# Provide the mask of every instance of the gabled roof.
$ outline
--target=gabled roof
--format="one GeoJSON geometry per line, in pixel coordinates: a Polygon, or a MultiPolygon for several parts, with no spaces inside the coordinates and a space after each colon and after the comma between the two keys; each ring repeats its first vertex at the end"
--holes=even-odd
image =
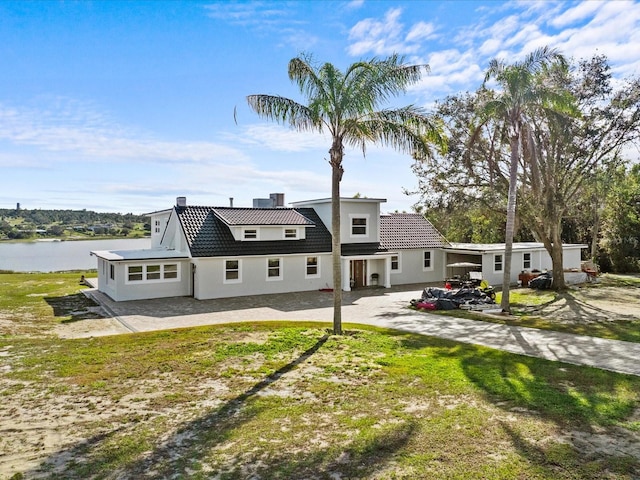
{"type": "Polygon", "coordinates": [[[184,207],[176,207],[176,212],[185,234],[192,257],[250,256],[255,255],[271,255],[305,253],[322,253],[331,251],[331,235],[314,210],[310,208],[280,209],[249,209],[239,208],[240,214],[236,217],[230,210],[237,209],[212,207],[188,206],[184,207]],[[252,220],[260,223],[249,223],[253,225],[302,225],[312,227],[306,230],[305,239],[291,240],[261,241],[236,241],[233,236],[228,226],[219,216],[220,211],[226,215],[227,220],[234,222],[248,219],[252,210],[266,219],[260,222],[258,216],[252,220]],[[303,221],[300,219],[304,219],[304,223],[289,223],[289,220],[303,221]]]}
{"type": "Polygon", "coordinates": [[[291,208],[242,208],[220,207],[213,207],[212,210],[227,226],[313,226],[314,223],[296,210],[291,208]]]}
{"type": "Polygon", "coordinates": [[[395,213],[380,216],[380,242],[381,246],[387,249],[405,249],[428,248],[443,248],[451,246],[447,241],[426,218],[419,214],[403,213],[395,213]]]}

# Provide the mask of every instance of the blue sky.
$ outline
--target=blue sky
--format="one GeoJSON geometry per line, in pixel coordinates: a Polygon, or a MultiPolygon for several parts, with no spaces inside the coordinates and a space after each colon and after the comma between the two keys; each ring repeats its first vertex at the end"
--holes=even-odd
{"type": "MultiPolygon", "coordinates": [[[[188,2],[170,1],[4,1],[0,3],[0,208],[61,208],[141,213],[173,206],[176,196],[186,196],[190,205],[227,205],[231,196],[236,206],[251,206],[253,198],[263,198],[274,192],[284,192],[286,202],[330,196],[329,138],[316,134],[302,134],[260,119],[245,105],[248,94],[279,94],[303,101],[287,76],[287,61],[303,52],[343,68],[357,60],[397,53],[405,55],[408,63],[429,63],[432,72],[398,101],[402,104],[416,104],[428,107],[448,95],[477,89],[491,58],[515,61],[539,46],[549,45],[578,60],[597,53],[608,55],[616,79],[640,74],[640,1],[531,2],[413,1],[188,2]]],[[[409,157],[385,148],[369,147],[365,158],[360,151],[346,151],[342,196],[362,195],[387,199],[384,211],[409,210],[417,199],[402,192],[416,186],[409,157]]],[[[638,151],[630,148],[628,153],[637,161],[638,151]]]]}

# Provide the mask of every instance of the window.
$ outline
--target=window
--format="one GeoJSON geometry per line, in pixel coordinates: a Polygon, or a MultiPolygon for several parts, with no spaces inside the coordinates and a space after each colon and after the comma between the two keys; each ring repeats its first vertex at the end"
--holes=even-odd
{"type": "Polygon", "coordinates": [[[309,257],[306,257],[306,277],[308,278],[315,277],[319,277],[320,273],[319,268],[319,260],[317,256],[313,256],[309,257]]]}
{"type": "Polygon", "coordinates": [[[155,220],[155,233],[160,233],[160,222],[159,220],[155,220]]]}
{"type": "Polygon", "coordinates": [[[367,217],[353,217],[351,220],[351,236],[367,236],[367,217]]]}
{"type": "Polygon", "coordinates": [[[285,239],[297,239],[298,237],[298,233],[297,229],[293,228],[288,228],[284,230],[284,235],[285,239]]]}
{"type": "Polygon", "coordinates": [[[166,264],[168,265],[164,265],[164,279],[177,279],[178,275],[178,271],[177,264],[166,264]]]}
{"type": "Polygon", "coordinates": [[[245,229],[243,232],[243,236],[245,240],[250,239],[258,239],[258,234],[257,229],[245,229]]]}
{"type": "Polygon", "coordinates": [[[146,275],[146,279],[149,280],[159,280],[161,277],[161,270],[160,272],[161,266],[159,265],[148,265],[147,268],[146,275]]]}
{"type": "Polygon", "coordinates": [[[395,255],[391,256],[391,271],[394,272],[399,272],[400,270],[400,264],[399,255],[395,255]]]}
{"type": "Polygon", "coordinates": [[[523,254],[523,270],[527,270],[531,269],[531,254],[530,252],[526,252],[524,253],[523,254]]]}
{"type": "Polygon", "coordinates": [[[423,271],[429,271],[433,270],[433,252],[430,250],[423,252],[423,271]]]}
{"type": "Polygon", "coordinates": [[[267,258],[267,280],[282,280],[282,270],[281,266],[282,260],[281,258],[267,258]]]}
{"type": "MultiPolygon", "coordinates": [[[[179,275],[178,264],[152,264],[150,265],[131,265],[127,266],[127,283],[134,282],[140,282],[145,281],[156,282],[166,280],[170,281],[179,280],[179,275]]],[[[114,280],[115,274],[115,270],[113,265],[110,265],[110,278],[114,280]]]]}
{"type": "Polygon", "coordinates": [[[113,280],[115,280],[115,266],[112,264],[110,264],[109,267],[109,278],[113,280]]]}
{"type": "Polygon", "coordinates": [[[501,254],[495,254],[494,257],[494,272],[501,272],[503,269],[503,255],[501,254]]]}
{"type": "Polygon", "coordinates": [[[143,266],[129,266],[128,269],[128,281],[132,282],[135,281],[142,281],[143,279],[143,266]]]}
{"type": "Polygon", "coordinates": [[[241,260],[225,260],[224,283],[241,283],[241,260]]]}

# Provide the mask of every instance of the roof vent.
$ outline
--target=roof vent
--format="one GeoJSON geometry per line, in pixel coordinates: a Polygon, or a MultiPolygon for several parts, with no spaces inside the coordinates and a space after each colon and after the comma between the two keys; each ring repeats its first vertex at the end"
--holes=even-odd
{"type": "Polygon", "coordinates": [[[186,197],[182,196],[176,198],[176,206],[181,207],[186,207],[187,205],[186,201],[186,197]]]}

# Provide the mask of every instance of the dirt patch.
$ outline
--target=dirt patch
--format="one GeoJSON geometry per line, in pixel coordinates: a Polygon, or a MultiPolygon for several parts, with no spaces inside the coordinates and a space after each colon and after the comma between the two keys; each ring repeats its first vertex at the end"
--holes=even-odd
{"type": "MultiPolygon", "coordinates": [[[[20,382],[0,377],[0,390],[3,394],[0,412],[0,478],[9,478],[17,472],[30,472],[26,478],[55,478],[57,472],[63,472],[66,465],[83,462],[92,443],[110,436],[131,433],[142,426],[159,431],[158,443],[166,442],[173,458],[179,458],[183,449],[187,449],[200,424],[196,423],[178,435],[170,432],[182,431],[180,426],[229,402],[230,388],[225,378],[202,378],[190,385],[177,385],[172,375],[166,374],[140,382],[120,385],[123,395],[115,399],[107,395],[74,392],[74,386],[56,385],[60,390],[43,391],[42,386],[24,381],[20,382]],[[175,393],[176,387],[193,400],[177,409],[166,399],[175,393]]],[[[552,303],[531,309],[531,314],[552,317],[568,322],[595,322],[640,319],[640,289],[603,287],[573,289],[552,303]]],[[[374,362],[367,363],[359,358],[343,358],[339,375],[324,376],[314,362],[324,360],[321,351],[310,360],[279,376],[261,390],[258,395],[317,403],[319,397],[306,387],[313,381],[350,384],[366,380],[361,371],[366,366],[371,376],[380,366],[374,362]]],[[[546,442],[565,442],[586,457],[594,455],[630,457],[640,461],[640,428],[616,427],[579,430],[563,430],[556,426],[542,427],[538,444],[546,442]]],[[[94,305],[85,303],[78,297],[78,302],[58,301],[59,315],[71,315],[74,320],[59,324],[52,331],[61,338],[75,338],[128,333],[127,328],[115,319],[107,317],[94,305]]],[[[429,417],[435,410],[449,411],[468,406],[481,410],[489,410],[502,424],[514,430],[522,421],[538,421],[532,412],[515,408],[507,409],[462,395],[440,395],[435,398],[404,404],[404,412],[415,417],[429,417]]],[[[304,440],[315,446],[328,444],[321,432],[340,428],[333,417],[309,418],[309,428],[315,431],[314,436],[304,440]]],[[[264,343],[268,338],[268,332],[228,332],[227,342],[248,343],[264,343]]],[[[13,348],[0,349],[0,360],[8,360],[0,372],[10,372],[13,348]]],[[[257,355],[248,358],[251,369],[258,370],[264,359],[257,355]]],[[[629,421],[630,426],[640,427],[640,408],[629,421]]],[[[229,467],[244,460],[230,454],[229,467]]],[[[246,363],[222,366],[240,370],[247,367],[246,363]]],[[[233,440],[220,444],[219,449],[232,448],[233,440]]],[[[391,476],[398,473],[391,464],[387,472],[391,476]]],[[[505,441],[504,452],[509,451],[510,442],[505,441]]],[[[285,430],[290,427],[283,421],[281,428],[285,430]]],[[[255,380],[246,378],[248,384],[255,380]]]]}
{"type": "Polygon", "coordinates": [[[588,323],[622,321],[635,321],[640,320],[640,288],[627,287],[625,288],[605,286],[595,286],[593,287],[575,287],[561,294],[552,302],[538,306],[534,306],[522,309],[523,313],[570,323],[588,323]]]}

